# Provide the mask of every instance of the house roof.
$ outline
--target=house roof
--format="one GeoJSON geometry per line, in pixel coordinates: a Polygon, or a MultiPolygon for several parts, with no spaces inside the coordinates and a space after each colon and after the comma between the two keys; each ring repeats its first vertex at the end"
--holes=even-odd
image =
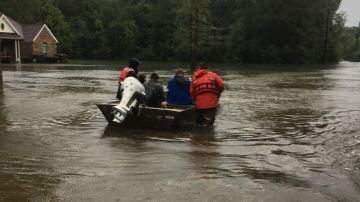
{"type": "Polygon", "coordinates": [[[24,35],[23,37],[22,27],[21,24],[20,24],[11,18],[5,15],[4,15],[8,20],[11,24],[19,36],[20,35],[23,39],[24,35]]]}
{"type": "Polygon", "coordinates": [[[3,39],[17,39],[19,40],[24,39],[22,37],[14,33],[0,33],[0,38],[3,39]]]}
{"type": "Polygon", "coordinates": [[[45,24],[29,24],[23,25],[17,22],[11,18],[0,12],[0,16],[3,16],[10,24],[17,34],[13,33],[13,34],[4,33],[0,33],[0,38],[15,39],[24,39],[24,41],[35,41],[37,37],[38,37],[42,30],[46,29],[56,42],[57,43],[59,42],[50,30],[45,24]]]}
{"type": "Polygon", "coordinates": [[[44,25],[22,25],[24,36],[24,40],[27,41],[33,41],[34,39],[38,34],[44,25]]]}

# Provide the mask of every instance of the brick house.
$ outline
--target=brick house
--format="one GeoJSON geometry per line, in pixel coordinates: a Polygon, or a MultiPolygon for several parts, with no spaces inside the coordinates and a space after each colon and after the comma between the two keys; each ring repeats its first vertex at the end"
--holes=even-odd
{"type": "Polygon", "coordinates": [[[45,24],[39,25],[24,25],[19,23],[5,15],[0,12],[0,62],[14,62],[19,63],[22,61],[32,61],[33,59],[42,60],[57,60],[57,45],[59,42],[50,30],[45,24]]]}

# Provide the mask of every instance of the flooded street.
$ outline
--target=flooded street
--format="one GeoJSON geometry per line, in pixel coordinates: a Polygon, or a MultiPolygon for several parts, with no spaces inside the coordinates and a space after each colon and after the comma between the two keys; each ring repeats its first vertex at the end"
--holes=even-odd
{"type": "MultiPolygon", "coordinates": [[[[221,106],[213,130],[191,127],[169,131],[122,129],[108,127],[105,119],[96,107],[97,103],[114,100],[117,88],[116,84],[119,70],[112,65],[2,65],[2,93],[0,97],[0,201],[278,201],[343,201],[355,202],[360,200],[360,64],[344,62],[337,65],[324,67],[278,66],[219,66],[219,70],[215,70],[225,81],[226,89],[221,100],[221,106]]],[[[172,76],[175,68],[143,64],[142,69],[147,75],[156,69],[163,85],[172,76]]]]}

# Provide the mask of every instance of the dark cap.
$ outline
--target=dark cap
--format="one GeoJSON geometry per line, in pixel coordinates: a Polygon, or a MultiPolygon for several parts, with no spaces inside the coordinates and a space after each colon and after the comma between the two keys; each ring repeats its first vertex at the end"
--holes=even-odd
{"type": "Polygon", "coordinates": [[[137,68],[141,63],[137,58],[132,58],[130,59],[129,60],[129,67],[133,68],[137,68]]]}

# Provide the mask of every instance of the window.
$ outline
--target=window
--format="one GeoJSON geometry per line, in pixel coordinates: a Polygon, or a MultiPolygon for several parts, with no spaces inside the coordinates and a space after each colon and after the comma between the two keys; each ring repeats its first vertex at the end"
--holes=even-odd
{"type": "Polygon", "coordinates": [[[45,41],[42,46],[42,51],[43,55],[47,56],[48,54],[48,45],[45,41]]]}
{"type": "Polygon", "coordinates": [[[1,30],[4,30],[5,28],[5,27],[4,23],[1,23],[0,27],[1,25],[1,30]]]}

